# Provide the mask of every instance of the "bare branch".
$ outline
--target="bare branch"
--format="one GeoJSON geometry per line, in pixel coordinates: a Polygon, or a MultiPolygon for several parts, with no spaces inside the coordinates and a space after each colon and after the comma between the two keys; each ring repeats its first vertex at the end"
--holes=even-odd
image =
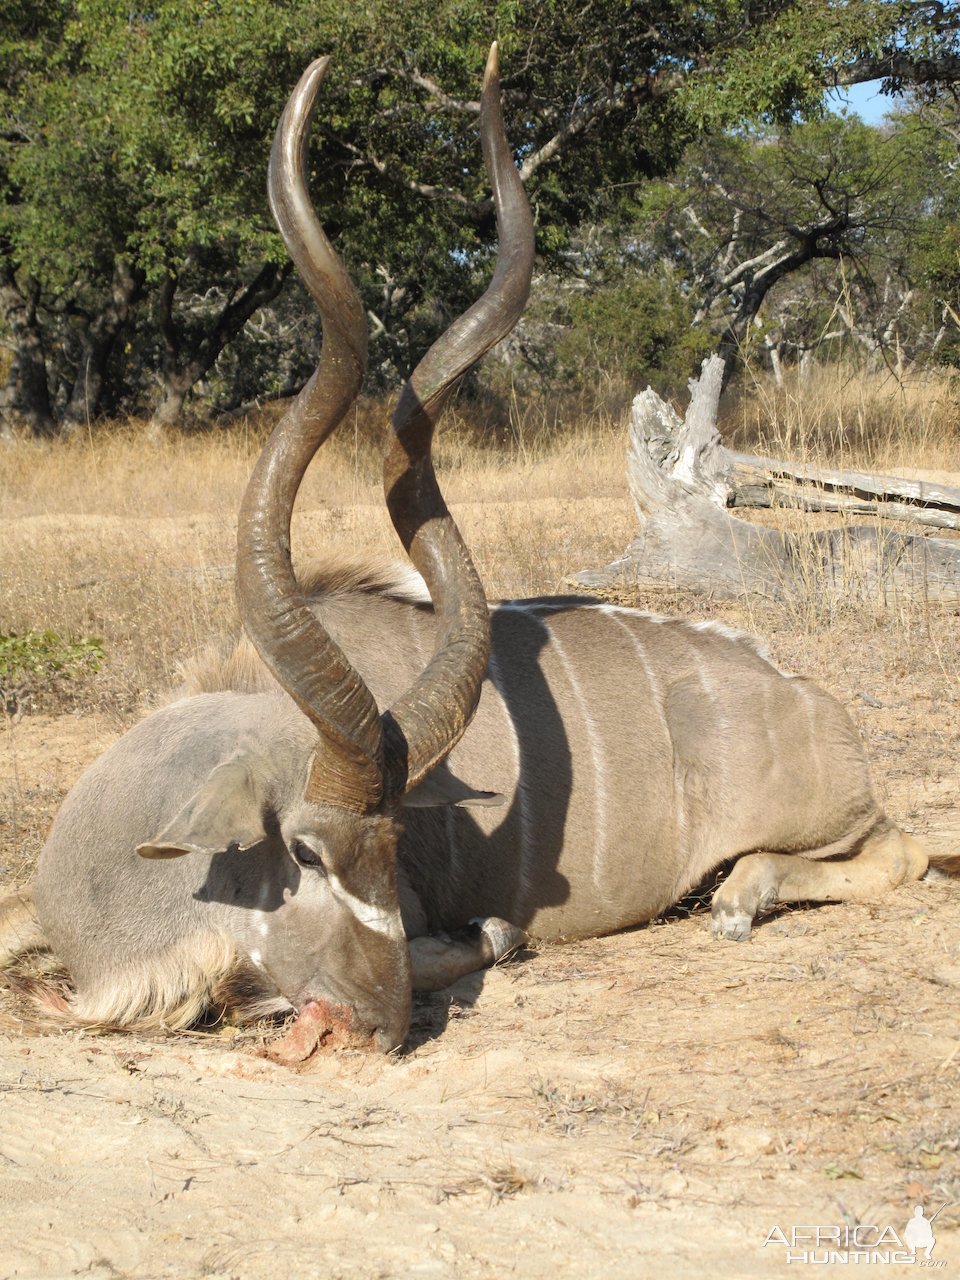
{"type": "MultiPolygon", "coordinates": [[[[406,178],[402,182],[406,188],[428,199],[441,200],[448,200],[470,208],[477,207],[462,192],[406,178]]],[[[381,160],[372,152],[363,150],[339,136],[335,141],[344,150],[354,158],[353,163],[373,169],[382,176],[395,176],[395,169],[386,162],[381,160]]],[[[490,201],[479,202],[481,208],[493,207],[490,201]]]]}
{"type": "Polygon", "coordinates": [[[521,179],[525,182],[544,164],[555,158],[572,138],[586,131],[611,112],[623,107],[626,102],[626,93],[622,91],[615,95],[605,95],[572,112],[563,126],[542,146],[526,158],[520,168],[521,179]]]}
{"type": "Polygon", "coordinates": [[[960,54],[943,52],[932,58],[919,58],[904,51],[893,51],[879,56],[858,58],[826,73],[825,78],[826,87],[840,88],[879,79],[888,79],[914,85],[921,85],[960,80],[960,54]]]}
{"type": "Polygon", "coordinates": [[[480,100],[463,100],[454,98],[443,91],[433,78],[415,68],[408,72],[399,73],[416,86],[426,91],[441,106],[445,109],[456,113],[477,116],[480,110],[480,100]]]}

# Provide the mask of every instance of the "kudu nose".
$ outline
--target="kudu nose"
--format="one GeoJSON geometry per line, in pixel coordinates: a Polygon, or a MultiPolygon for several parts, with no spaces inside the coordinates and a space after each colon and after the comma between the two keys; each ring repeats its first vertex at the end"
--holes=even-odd
{"type": "Polygon", "coordinates": [[[406,1039],[410,1025],[412,1010],[412,993],[408,985],[396,1005],[389,1009],[381,1008],[380,1014],[376,1021],[376,1028],[372,1037],[373,1045],[378,1051],[387,1054],[401,1049],[406,1039]]]}
{"type": "Polygon", "coordinates": [[[378,1028],[374,1034],[374,1043],[377,1050],[382,1053],[387,1054],[401,1049],[405,1040],[408,1027],[405,1023],[402,1029],[395,1028],[391,1029],[385,1028],[378,1028]]]}

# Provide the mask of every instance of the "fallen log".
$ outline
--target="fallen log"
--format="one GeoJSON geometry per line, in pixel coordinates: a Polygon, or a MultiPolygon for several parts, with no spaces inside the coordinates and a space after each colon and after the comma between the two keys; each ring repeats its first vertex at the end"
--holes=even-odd
{"type": "Polygon", "coordinates": [[[929,527],[960,529],[960,488],[900,477],[849,470],[840,470],[737,452],[729,452],[734,468],[732,499],[727,504],[735,507],[762,508],[791,506],[808,511],[831,511],[878,516],[890,520],[912,521],[929,527]]]}
{"type": "Polygon", "coordinates": [[[764,487],[792,472],[811,491],[802,495],[805,501],[836,500],[841,475],[854,480],[846,497],[856,502],[876,501],[882,507],[906,505],[951,515],[952,490],[937,485],[935,498],[922,482],[836,472],[832,481],[822,472],[817,480],[803,474],[806,468],[731,453],[723,445],[715,424],[724,365],[716,355],[703,363],[700,379],[690,381],[691,401],[684,421],[649,388],[635,398],[631,415],[628,478],[641,529],[623,557],[605,568],[577,573],[573,581],[592,588],[663,584],[725,597],[751,592],[776,597],[803,592],[844,599],[960,601],[960,540],[909,534],[879,525],[844,525],[838,528],[797,533],[754,525],[730,515],[745,473],[765,476],[764,487]],[[876,498],[868,498],[864,480],[875,481],[876,498]]]}

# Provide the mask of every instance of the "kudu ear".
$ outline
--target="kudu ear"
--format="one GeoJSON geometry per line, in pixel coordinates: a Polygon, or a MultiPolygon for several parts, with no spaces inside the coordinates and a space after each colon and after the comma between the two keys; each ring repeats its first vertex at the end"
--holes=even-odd
{"type": "Polygon", "coordinates": [[[212,854],[230,849],[243,852],[266,838],[263,820],[264,795],[254,771],[245,759],[236,757],[214,768],[204,783],[162,831],[152,839],[137,846],[137,854],[148,859],[174,858],[190,853],[212,854]]]}
{"type": "Polygon", "coordinates": [[[428,776],[403,796],[402,807],[417,808],[427,808],[449,806],[472,807],[496,807],[506,804],[506,797],[500,793],[476,790],[453,775],[444,764],[433,770],[428,776]]]}

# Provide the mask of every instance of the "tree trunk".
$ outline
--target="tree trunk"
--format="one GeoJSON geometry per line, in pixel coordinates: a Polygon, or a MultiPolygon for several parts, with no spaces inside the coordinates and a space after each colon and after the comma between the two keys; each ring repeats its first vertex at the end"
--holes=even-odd
{"type": "Polygon", "coordinates": [[[151,434],[160,435],[181,420],[187,395],[197,382],[208,372],[224,348],[241,330],[251,316],[280,293],[290,272],[290,264],[279,266],[267,263],[240,293],[231,295],[202,338],[185,352],[185,343],[174,318],[174,304],[178,282],[177,275],[169,274],[159,295],[159,322],[164,345],[162,396],[148,424],[151,434]]]}
{"type": "Polygon", "coordinates": [[[836,219],[808,231],[794,247],[744,282],[743,292],[736,313],[729,321],[720,338],[718,346],[719,357],[724,361],[724,383],[738,367],[752,326],[768,293],[778,282],[815,259],[826,258],[838,259],[842,256],[841,247],[830,238],[845,228],[844,219],[836,219]]]}
{"type": "Polygon", "coordinates": [[[11,418],[11,413],[16,389],[13,364],[12,361],[6,384],[0,392],[0,444],[12,444],[15,439],[11,418]]]}
{"type": "Polygon", "coordinates": [[[81,335],[81,363],[61,422],[61,432],[67,436],[78,426],[88,423],[98,415],[108,363],[117,341],[127,322],[131,308],[141,294],[145,278],[143,272],[132,268],[126,260],[118,259],[115,263],[109,299],[93,320],[87,323],[81,335]]]}
{"type": "Polygon", "coordinates": [[[42,332],[37,314],[41,286],[35,281],[29,279],[24,290],[19,286],[12,265],[6,263],[0,276],[0,311],[10,329],[14,344],[14,359],[11,375],[14,391],[11,407],[12,415],[24,422],[34,435],[41,437],[55,435],[56,428],[51,406],[42,332]]]}
{"type": "Polygon", "coordinates": [[[785,386],[781,354],[781,342],[775,339],[768,333],[765,337],[765,342],[775,383],[778,389],[782,390],[785,386]]]}
{"type": "Polygon", "coordinates": [[[197,378],[202,374],[198,372],[195,378],[189,366],[186,371],[170,370],[165,374],[161,399],[150,418],[148,428],[152,435],[162,435],[170,428],[175,426],[181,421],[186,397],[197,378]]]}
{"type": "Polygon", "coordinates": [[[12,443],[15,439],[11,420],[13,413],[16,395],[16,370],[15,361],[11,360],[5,385],[0,390],[0,441],[6,444],[12,443]]]}

